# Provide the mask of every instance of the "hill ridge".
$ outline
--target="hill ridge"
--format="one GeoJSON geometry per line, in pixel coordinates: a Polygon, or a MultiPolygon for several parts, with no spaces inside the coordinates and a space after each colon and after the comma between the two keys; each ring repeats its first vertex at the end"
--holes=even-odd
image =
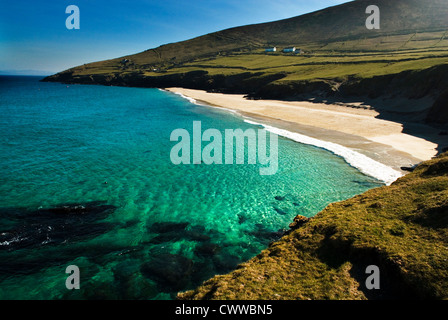
{"type": "MultiPolygon", "coordinates": [[[[398,91],[392,93],[386,90],[373,92],[362,88],[363,99],[372,96],[390,98],[397,96],[404,99],[413,99],[413,95],[401,93],[416,85],[402,75],[409,71],[421,72],[429,69],[447,64],[448,44],[448,2],[444,0],[430,0],[423,2],[415,0],[357,0],[303,15],[281,20],[231,28],[207,34],[188,40],[164,45],[135,54],[79,66],[48,77],[43,81],[53,81],[73,83],[149,87],[182,87],[217,91],[227,93],[245,93],[257,98],[303,99],[307,96],[325,97],[337,95],[342,100],[350,97],[334,88],[359,88],[360,82],[365,84],[383,80],[387,75],[393,83],[398,78],[401,86],[395,86],[398,91]],[[381,30],[368,30],[365,25],[368,15],[366,9],[368,5],[376,5],[381,9],[381,30]],[[280,49],[294,45],[302,50],[303,54],[284,54],[280,49]],[[279,51],[271,54],[265,53],[266,46],[278,46],[279,51]],[[377,54],[384,54],[380,60],[377,54]]],[[[428,97],[424,102],[427,110],[419,116],[421,120],[425,119],[444,123],[448,121],[448,108],[440,108],[445,102],[440,89],[431,89],[418,98],[428,97]],[[442,110],[442,117],[434,117],[434,110],[442,110]]],[[[448,82],[448,75],[441,78],[441,87],[448,82]]],[[[399,112],[406,113],[405,104],[398,106],[399,112]]],[[[430,78],[421,78],[422,83],[431,82],[430,78]]],[[[357,94],[355,90],[345,90],[351,94],[357,94]]]]}

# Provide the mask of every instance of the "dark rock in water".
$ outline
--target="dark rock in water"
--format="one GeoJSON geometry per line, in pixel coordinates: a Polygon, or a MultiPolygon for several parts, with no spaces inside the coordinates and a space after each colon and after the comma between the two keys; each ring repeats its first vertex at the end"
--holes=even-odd
{"type": "Polygon", "coordinates": [[[211,278],[217,274],[214,264],[210,262],[212,261],[209,259],[207,259],[203,262],[195,262],[193,267],[193,271],[191,275],[191,283],[193,287],[195,287],[199,285],[205,281],[211,278]]]}
{"type": "Polygon", "coordinates": [[[150,243],[154,244],[158,244],[170,242],[175,242],[183,240],[195,241],[199,241],[201,242],[210,240],[210,236],[202,234],[202,233],[194,231],[186,230],[177,230],[179,231],[175,231],[165,232],[160,234],[152,239],[151,239],[150,243]]]}
{"type": "Polygon", "coordinates": [[[188,230],[189,232],[205,234],[206,232],[206,230],[204,226],[200,225],[190,225],[188,228],[188,230]]]}
{"type": "Polygon", "coordinates": [[[140,223],[141,222],[137,219],[133,219],[135,220],[131,220],[122,222],[123,227],[126,228],[132,227],[140,223]]]}
{"type": "Polygon", "coordinates": [[[140,247],[137,248],[134,248],[122,250],[121,252],[117,253],[118,256],[122,256],[129,255],[133,254],[143,249],[140,247]]]}
{"type": "Polygon", "coordinates": [[[65,205],[67,206],[63,206],[55,208],[45,209],[49,212],[57,214],[84,214],[88,212],[88,210],[85,206],[81,205],[65,205]]]}
{"type": "Polygon", "coordinates": [[[37,272],[43,268],[47,265],[50,265],[56,263],[60,263],[61,259],[53,260],[51,256],[50,259],[44,261],[45,265],[42,264],[42,259],[36,260],[38,259],[27,259],[23,257],[19,257],[19,259],[9,260],[5,257],[2,256],[2,261],[0,264],[0,281],[8,277],[19,275],[26,275],[31,274],[37,272]]]}
{"type": "Polygon", "coordinates": [[[204,234],[205,228],[201,226],[191,226],[189,227],[189,223],[162,222],[160,223],[155,223],[149,228],[149,232],[160,233],[149,242],[155,244],[159,244],[167,242],[174,242],[182,240],[197,241],[210,241],[210,236],[204,234]],[[187,226],[189,229],[187,231],[187,226]]]}
{"type": "MultiPolygon", "coordinates": [[[[0,280],[5,277],[19,275],[27,275],[32,274],[49,267],[54,266],[68,265],[68,263],[80,257],[85,257],[94,264],[106,265],[111,260],[105,260],[101,258],[106,256],[110,253],[123,251],[127,249],[118,245],[108,244],[102,244],[97,246],[66,246],[62,244],[57,246],[48,244],[28,250],[0,250],[0,280]]],[[[82,270],[83,277],[89,278],[99,271],[98,269],[94,273],[90,274],[86,267],[79,265],[82,270]]]]}
{"type": "Polygon", "coordinates": [[[271,231],[263,231],[262,230],[258,231],[249,233],[254,236],[258,239],[260,240],[264,239],[269,240],[269,242],[275,241],[280,239],[285,233],[285,230],[271,231]]]}
{"type": "Polygon", "coordinates": [[[166,233],[171,232],[182,231],[186,229],[189,224],[189,223],[166,222],[165,222],[155,222],[149,229],[149,231],[156,233],[166,233]]]}
{"type": "MultiPolygon", "coordinates": [[[[97,301],[112,300],[119,300],[120,296],[113,283],[99,281],[90,281],[85,287],[81,287],[80,293],[82,293],[82,299],[89,300],[97,301]]],[[[76,290],[73,291],[77,294],[76,290]]]]}
{"type": "Polygon", "coordinates": [[[211,237],[198,232],[192,231],[187,231],[185,234],[185,238],[189,240],[202,242],[207,241],[208,241],[212,238],[211,237]]]}
{"type": "Polygon", "coordinates": [[[299,203],[294,202],[293,204],[295,207],[299,207],[302,205],[299,203]]]}
{"type": "Polygon", "coordinates": [[[352,180],[352,182],[362,186],[368,187],[372,186],[372,183],[368,182],[369,181],[364,181],[352,180]]]}
{"type": "Polygon", "coordinates": [[[34,211],[30,211],[25,209],[2,209],[2,221],[4,225],[9,226],[8,230],[0,230],[0,249],[13,250],[38,247],[46,245],[57,245],[63,243],[83,240],[103,234],[114,227],[111,223],[100,222],[117,208],[100,202],[91,202],[83,205],[65,205],[48,209],[39,209],[34,211]]]}
{"type": "Polygon", "coordinates": [[[164,292],[178,291],[184,289],[189,282],[189,276],[191,275],[193,268],[193,261],[180,255],[170,254],[160,254],[162,255],[154,256],[150,261],[143,264],[140,269],[143,275],[157,282],[159,289],[164,292]]]}
{"type": "Polygon", "coordinates": [[[275,200],[280,201],[284,201],[286,197],[278,196],[277,197],[276,195],[275,200]]]}
{"type": "Polygon", "coordinates": [[[222,233],[216,230],[212,229],[206,230],[204,226],[198,225],[194,225],[196,226],[190,226],[187,232],[190,238],[191,239],[195,241],[206,242],[210,240],[211,240],[211,238],[223,237],[222,233]]]}
{"type": "Polygon", "coordinates": [[[174,232],[167,232],[159,235],[153,238],[149,241],[149,243],[154,244],[159,244],[171,242],[175,242],[179,241],[183,239],[183,234],[179,233],[181,232],[176,232],[172,231],[174,232]]]}
{"type": "Polygon", "coordinates": [[[131,260],[126,260],[117,264],[118,265],[114,266],[112,270],[114,275],[115,281],[119,282],[124,281],[131,275],[139,272],[140,270],[139,263],[138,265],[138,260],[134,259],[129,259],[131,260]]]}
{"type": "Polygon", "coordinates": [[[238,220],[239,224],[242,224],[248,220],[248,217],[247,217],[243,215],[238,215],[238,220]]]}
{"type": "Polygon", "coordinates": [[[130,259],[132,260],[127,260],[120,263],[113,268],[116,289],[120,295],[120,299],[134,300],[138,300],[142,299],[147,300],[155,297],[158,292],[155,284],[145,277],[144,278],[140,272],[139,259],[130,259]]]}
{"type": "Polygon", "coordinates": [[[408,167],[401,167],[401,170],[409,172],[413,172],[416,168],[418,166],[410,166],[408,167]]]}
{"type": "Polygon", "coordinates": [[[278,208],[274,207],[274,210],[281,215],[287,215],[288,213],[278,208]]]}
{"type": "Polygon", "coordinates": [[[46,209],[40,209],[37,211],[42,213],[41,214],[51,213],[65,215],[80,215],[89,214],[93,215],[102,214],[110,210],[114,210],[117,208],[112,205],[108,205],[103,202],[95,201],[96,202],[91,202],[84,204],[70,204],[62,205],[58,207],[46,209]]]}
{"type": "Polygon", "coordinates": [[[267,228],[262,225],[257,225],[257,230],[246,233],[256,238],[260,241],[264,240],[268,240],[270,242],[275,241],[281,238],[286,232],[286,231],[282,229],[277,231],[268,230],[267,228]]]}
{"type": "Polygon", "coordinates": [[[237,267],[241,262],[241,261],[238,257],[228,254],[218,254],[220,255],[215,255],[213,258],[213,262],[218,273],[226,273],[236,269],[237,267]]]}
{"type": "Polygon", "coordinates": [[[156,297],[158,293],[157,286],[152,282],[150,280],[136,274],[132,274],[126,279],[119,282],[119,289],[121,300],[125,299],[128,300],[146,300],[151,299],[156,297]]]}
{"type": "Polygon", "coordinates": [[[196,247],[195,252],[196,255],[202,257],[211,257],[218,253],[221,249],[222,248],[218,245],[213,243],[204,243],[196,247]]]}

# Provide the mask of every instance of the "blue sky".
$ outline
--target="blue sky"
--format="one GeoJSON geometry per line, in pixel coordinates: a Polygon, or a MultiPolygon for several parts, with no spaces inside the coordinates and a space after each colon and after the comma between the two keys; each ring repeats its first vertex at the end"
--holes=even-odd
{"type": "Polygon", "coordinates": [[[348,0],[176,0],[107,0],[17,0],[13,1],[3,0],[0,5],[0,70],[21,70],[26,73],[30,70],[37,70],[52,73],[86,63],[137,53],[163,44],[185,40],[205,34],[241,25],[272,21],[295,16],[347,2],[348,0]],[[65,26],[65,21],[69,15],[64,12],[68,5],[77,5],[80,10],[80,30],[68,30],[65,26]]]}

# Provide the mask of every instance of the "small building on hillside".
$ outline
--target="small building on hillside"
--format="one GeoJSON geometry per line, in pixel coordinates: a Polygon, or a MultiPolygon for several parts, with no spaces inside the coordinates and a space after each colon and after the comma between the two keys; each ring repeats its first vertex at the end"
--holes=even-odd
{"type": "Polygon", "coordinates": [[[266,48],[265,51],[266,52],[276,52],[277,50],[277,48],[275,47],[268,47],[270,48],[266,48]]]}
{"type": "Polygon", "coordinates": [[[284,51],[282,52],[287,53],[292,53],[296,52],[296,47],[289,47],[282,50],[284,51]]]}

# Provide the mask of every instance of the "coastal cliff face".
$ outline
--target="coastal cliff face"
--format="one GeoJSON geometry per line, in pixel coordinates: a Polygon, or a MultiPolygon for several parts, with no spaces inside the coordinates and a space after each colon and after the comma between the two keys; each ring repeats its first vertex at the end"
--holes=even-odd
{"type": "Polygon", "coordinates": [[[427,117],[427,121],[430,122],[444,124],[448,123],[448,89],[447,89],[443,92],[442,92],[436,100],[431,108],[429,113],[427,117]]]}
{"type": "Polygon", "coordinates": [[[448,153],[419,165],[414,172],[400,179],[391,186],[374,189],[346,201],[332,204],[312,219],[297,217],[291,225],[290,232],[250,261],[242,264],[233,273],[216,276],[194,290],[178,294],[178,299],[238,299],[247,300],[270,299],[274,300],[313,299],[393,299],[400,298],[423,299],[448,299],[448,153]],[[380,290],[368,290],[365,285],[367,277],[366,268],[374,264],[380,268],[380,290]]]}

